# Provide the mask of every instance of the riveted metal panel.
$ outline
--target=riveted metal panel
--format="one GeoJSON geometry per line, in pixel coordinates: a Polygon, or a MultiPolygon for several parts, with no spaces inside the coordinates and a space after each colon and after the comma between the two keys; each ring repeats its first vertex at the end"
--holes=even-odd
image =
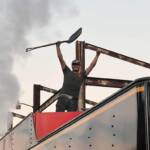
{"type": "Polygon", "coordinates": [[[138,89],[134,88],[122,95],[98,109],[63,130],[45,140],[38,145],[30,149],[35,150],[76,150],[78,149],[83,150],[109,150],[113,149],[118,150],[136,150],[137,148],[137,95],[136,97],[137,90],[138,89]]]}
{"type": "Polygon", "coordinates": [[[1,138],[0,145],[0,150],[26,150],[32,146],[37,143],[37,141],[35,135],[34,127],[33,122],[32,114],[30,115],[18,125],[2,139],[1,138]]]}
{"type": "Polygon", "coordinates": [[[16,128],[13,132],[14,140],[13,138],[14,145],[14,149],[17,150],[26,150],[33,145],[36,144],[37,141],[36,140],[34,128],[32,115],[31,115],[27,118],[26,119],[26,120],[16,128]]]}
{"type": "Polygon", "coordinates": [[[8,136],[4,136],[6,137],[4,138],[0,141],[0,150],[14,150],[13,147],[14,143],[13,142],[13,136],[12,132],[10,132],[6,135],[8,136]]]}
{"type": "Polygon", "coordinates": [[[12,134],[10,132],[5,138],[3,142],[4,142],[3,149],[1,150],[13,150],[12,145],[13,147],[12,138],[12,134]]]}
{"type": "Polygon", "coordinates": [[[4,145],[3,147],[4,143],[4,141],[0,142],[0,150],[3,150],[4,148],[3,149],[4,145]]]}

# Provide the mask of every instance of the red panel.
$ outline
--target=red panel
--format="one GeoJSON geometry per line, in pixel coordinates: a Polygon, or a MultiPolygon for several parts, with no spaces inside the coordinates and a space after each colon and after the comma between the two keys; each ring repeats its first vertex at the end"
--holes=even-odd
{"type": "Polygon", "coordinates": [[[38,139],[41,139],[50,133],[54,131],[65,124],[73,119],[77,116],[81,114],[81,112],[46,112],[42,113],[38,112],[34,114],[34,119],[35,125],[36,135],[38,139]]]}

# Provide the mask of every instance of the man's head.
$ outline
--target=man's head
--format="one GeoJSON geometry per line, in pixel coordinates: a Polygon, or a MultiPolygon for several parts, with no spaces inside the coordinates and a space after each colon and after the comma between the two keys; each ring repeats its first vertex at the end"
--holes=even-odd
{"type": "Polygon", "coordinates": [[[73,60],[72,63],[72,68],[73,72],[78,73],[80,73],[80,67],[81,69],[80,65],[80,61],[78,60],[73,60]]]}

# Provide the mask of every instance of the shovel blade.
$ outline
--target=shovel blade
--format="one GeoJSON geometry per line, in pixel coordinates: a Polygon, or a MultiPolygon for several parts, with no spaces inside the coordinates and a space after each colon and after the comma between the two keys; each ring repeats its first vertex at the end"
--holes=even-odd
{"type": "Polygon", "coordinates": [[[73,34],[72,34],[68,40],[68,41],[65,42],[70,43],[74,41],[80,36],[82,32],[82,28],[80,28],[73,34]]]}

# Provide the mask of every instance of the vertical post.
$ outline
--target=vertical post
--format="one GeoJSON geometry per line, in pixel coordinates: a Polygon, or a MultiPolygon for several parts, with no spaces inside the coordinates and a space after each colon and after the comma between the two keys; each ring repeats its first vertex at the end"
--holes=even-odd
{"type": "Polygon", "coordinates": [[[80,42],[78,40],[76,43],[76,59],[79,60],[80,60],[80,54],[81,56],[80,51],[80,42]]]}
{"type": "Polygon", "coordinates": [[[145,134],[146,132],[146,143],[145,141],[147,149],[148,150],[150,150],[150,128],[149,130],[150,126],[150,101],[149,103],[150,97],[150,83],[148,80],[145,84],[145,90],[146,88],[145,93],[145,110],[146,108],[145,113],[146,127],[145,134]]]}
{"type": "MultiPolygon", "coordinates": [[[[81,69],[82,76],[84,74],[85,70],[85,52],[84,43],[86,42],[81,42],[77,41],[76,44],[76,59],[80,61],[81,69]]],[[[79,98],[78,105],[78,110],[80,111],[85,110],[85,80],[84,80],[82,85],[81,85],[79,98]]]]}
{"type": "Polygon", "coordinates": [[[12,112],[8,112],[7,117],[7,131],[11,131],[13,127],[13,117],[12,112]]]}
{"type": "Polygon", "coordinates": [[[41,86],[37,84],[34,84],[33,89],[33,112],[35,112],[39,109],[40,105],[40,94],[41,86]]]}

